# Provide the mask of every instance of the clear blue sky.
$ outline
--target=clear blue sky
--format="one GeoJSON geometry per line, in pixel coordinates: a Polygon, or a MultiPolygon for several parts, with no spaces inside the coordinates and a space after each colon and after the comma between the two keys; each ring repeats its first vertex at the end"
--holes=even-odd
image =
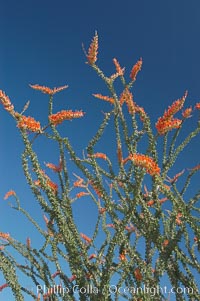
{"type": "MultiPolygon", "coordinates": [[[[21,111],[27,100],[31,101],[27,114],[31,115],[45,123],[46,118],[48,97],[32,89],[27,85],[36,83],[52,87],[68,84],[70,88],[56,96],[57,109],[81,109],[87,113],[83,120],[74,121],[66,126],[66,131],[79,151],[86,146],[86,140],[93,135],[102,117],[101,110],[109,110],[109,104],[93,98],[91,93],[107,93],[105,86],[95,74],[85,63],[85,58],[82,48],[82,42],[87,50],[96,29],[99,35],[99,59],[98,63],[109,75],[114,71],[111,58],[116,57],[126,69],[128,73],[134,63],[142,56],[144,65],[133,90],[135,100],[139,105],[143,106],[155,122],[172,101],[182,96],[187,88],[189,93],[187,100],[188,106],[193,105],[200,100],[200,17],[200,0],[170,0],[166,1],[158,0],[126,0],[122,1],[110,0],[93,1],[39,0],[20,1],[4,0],[1,4],[0,31],[0,89],[6,92],[14,103],[17,111],[21,111]]],[[[0,165],[1,169],[0,178],[0,213],[0,231],[6,232],[25,240],[32,230],[30,226],[24,227],[25,220],[9,208],[3,198],[4,194],[12,188],[19,194],[22,204],[36,216],[40,214],[26,185],[21,167],[20,156],[23,146],[14,123],[8,114],[0,109],[0,128],[1,148],[0,165]]],[[[180,170],[186,162],[188,168],[197,164],[200,147],[196,141],[190,151],[190,157],[184,157],[184,164],[180,165],[180,170]]],[[[46,162],[56,160],[54,152],[49,152],[47,157],[44,143],[41,150],[41,159],[46,162]]],[[[108,138],[106,148],[111,149],[108,138]]]]}

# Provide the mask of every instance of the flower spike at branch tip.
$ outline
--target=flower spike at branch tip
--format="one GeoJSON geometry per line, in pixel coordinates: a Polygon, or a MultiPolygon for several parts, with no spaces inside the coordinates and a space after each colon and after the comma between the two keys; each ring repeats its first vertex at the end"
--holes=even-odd
{"type": "Polygon", "coordinates": [[[113,97],[104,96],[100,94],[93,94],[93,96],[100,99],[111,103],[112,104],[114,104],[115,101],[113,97]]]}
{"type": "Polygon", "coordinates": [[[195,108],[195,109],[200,110],[200,102],[198,103],[196,103],[195,108]]]}
{"type": "MultiPolygon", "coordinates": [[[[188,94],[188,92],[186,91],[183,96],[183,97],[173,102],[171,106],[168,107],[168,110],[165,111],[163,116],[159,118],[156,124],[157,125],[155,125],[159,135],[163,135],[169,131],[180,128],[182,124],[182,120],[174,118],[174,115],[182,109],[186,98],[188,94]]],[[[188,110],[187,113],[184,113],[188,115],[188,110]]]]}
{"type": "Polygon", "coordinates": [[[21,115],[20,117],[19,115],[19,120],[17,124],[17,126],[18,128],[28,130],[32,132],[40,132],[40,133],[42,132],[40,124],[41,123],[37,121],[32,117],[28,116],[28,117],[21,115]]]}
{"type": "Polygon", "coordinates": [[[182,174],[186,171],[185,170],[184,168],[182,171],[178,173],[172,178],[171,179],[168,175],[166,181],[172,184],[176,183],[178,179],[181,175],[184,175],[182,174]]]}
{"type": "Polygon", "coordinates": [[[143,61],[141,57],[137,62],[132,68],[130,75],[131,80],[134,82],[136,79],[136,77],[139,71],[141,71],[143,61]]]}
{"type": "Polygon", "coordinates": [[[6,200],[11,196],[16,196],[16,194],[14,190],[9,190],[6,194],[5,193],[4,200],[6,200]]]}
{"type": "Polygon", "coordinates": [[[71,119],[83,117],[85,113],[82,111],[74,111],[74,112],[71,110],[63,110],[59,112],[58,113],[49,115],[49,119],[51,123],[55,126],[57,126],[57,125],[62,123],[65,120],[71,120],[71,119]]]}
{"type": "Polygon", "coordinates": [[[14,115],[15,111],[14,110],[14,106],[11,102],[9,97],[1,90],[0,91],[0,102],[3,106],[6,111],[7,111],[12,115],[14,115]]]}
{"type": "Polygon", "coordinates": [[[123,76],[125,71],[125,68],[121,68],[120,64],[119,63],[116,58],[113,58],[113,62],[115,66],[116,70],[117,73],[114,75],[112,76],[123,76]]]}
{"type": "Polygon", "coordinates": [[[123,160],[123,164],[126,164],[127,161],[131,160],[136,166],[141,167],[147,170],[145,171],[150,174],[152,176],[159,175],[160,173],[160,169],[156,162],[150,157],[142,154],[136,153],[128,156],[127,158],[123,160]]]}
{"type": "Polygon", "coordinates": [[[87,55],[86,54],[87,59],[87,63],[91,65],[94,65],[95,64],[97,60],[98,48],[98,35],[96,30],[95,32],[95,36],[94,36],[92,41],[89,47],[87,55]]]}
{"type": "Polygon", "coordinates": [[[48,87],[39,85],[38,84],[32,85],[30,84],[29,86],[34,89],[40,91],[45,94],[52,95],[61,91],[68,88],[68,85],[65,85],[57,88],[55,87],[52,89],[48,87]]]}

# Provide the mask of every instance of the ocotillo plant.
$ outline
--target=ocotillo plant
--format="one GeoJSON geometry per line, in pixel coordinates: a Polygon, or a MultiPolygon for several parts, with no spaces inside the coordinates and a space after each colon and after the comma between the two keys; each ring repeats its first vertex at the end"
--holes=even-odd
{"type": "Polygon", "coordinates": [[[113,59],[115,73],[107,77],[97,64],[98,52],[98,37],[96,33],[86,54],[87,62],[105,83],[108,89],[108,95],[94,94],[96,98],[110,103],[111,108],[109,112],[104,113],[103,121],[95,135],[88,143],[86,150],[82,157],[78,156],[69,139],[59,133],[59,123],[78,118],[84,118],[85,113],[81,111],[63,110],[55,113],[53,108],[55,94],[67,88],[67,86],[53,89],[38,85],[30,85],[34,89],[49,95],[48,124],[43,126],[32,117],[26,115],[27,104],[22,113],[18,113],[10,99],[4,92],[0,90],[0,101],[4,108],[15,120],[24,144],[24,150],[22,154],[22,166],[28,184],[41,209],[46,225],[44,229],[22,206],[16,192],[11,190],[6,193],[5,199],[12,196],[16,204],[11,207],[21,212],[35,227],[38,235],[42,235],[44,243],[40,246],[33,246],[29,237],[25,244],[15,239],[12,234],[1,232],[0,268],[6,281],[0,287],[0,292],[10,286],[16,301],[26,300],[26,294],[34,300],[107,300],[176,300],[200,300],[198,289],[197,275],[200,271],[199,256],[200,231],[199,204],[200,193],[194,185],[193,194],[188,198],[187,189],[192,183],[193,177],[200,169],[200,165],[185,168],[172,177],[168,177],[180,154],[200,132],[200,120],[195,127],[182,141],[176,142],[186,122],[191,122],[188,118],[197,114],[200,107],[200,103],[184,109],[187,92],[170,106],[158,120],[155,125],[151,124],[150,118],[145,110],[134,101],[131,89],[142,66],[142,58],[132,67],[128,82],[125,76],[125,69],[121,67],[117,59],[113,59]],[[85,197],[89,199],[96,205],[97,219],[93,234],[89,237],[86,233],[79,232],[73,213],[74,203],[85,197]],[[34,144],[38,137],[57,143],[59,151],[59,163],[46,163],[46,167],[39,161],[38,155],[34,149],[34,144]],[[113,136],[112,146],[113,156],[109,157],[103,149],[98,149],[98,144],[104,136],[107,125],[112,126],[113,136]],[[34,291],[21,284],[18,271],[33,281],[34,291]],[[171,286],[166,293],[161,286],[165,276],[171,286]],[[22,259],[26,259],[26,264],[18,261],[12,253],[12,249],[19,253],[22,259]],[[51,169],[57,176],[57,181],[53,181],[48,174],[51,169]],[[74,177],[70,176],[68,164],[74,165],[74,177]],[[117,93],[115,84],[121,80],[121,93],[117,93]],[[145,140],[142,151],[139,145],[145,140]],[[182,182],[182,189],[176,184],[182,182]]]}

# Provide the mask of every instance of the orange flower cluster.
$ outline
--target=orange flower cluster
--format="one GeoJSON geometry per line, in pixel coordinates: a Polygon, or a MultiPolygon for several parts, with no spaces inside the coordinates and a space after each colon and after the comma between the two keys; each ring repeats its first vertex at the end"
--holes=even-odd
{"type": "Polygon", "coordinates": [[[113,228],[114,230],[115,226],[115,225],[111,223],[112,224],[109,224],[105,225],[109,228],[113,228]]]}
{"type": "MultiPolygon", "coordinates": [[[[58,189],[58,185],[53,182],[49,180],[47,183],[47,186],[53,190],[54,192],[55,193],[56,193],[58,189]]],[[[40,186],[41,185],[37,183],[39,182],[35,182],[35,184],[40,186]]]]}
{"type": "Polygon", "coordinates": [[[0,92],[0,101],[2,104],[5,110],[7,110],[9,112],[14,112],[14,107],[11,102],[8,96],[6,96],[6,95],[1,89],[0,92]]]}
{"type": "Polygon", "coordinates": [[[121,68],[120,64],[119,63],[115,57],[113,60],[114,66],[115,64],[116,71],[118,76],[123,76],[125,69],[126,68],[121,68]]]}
{"type": "MultiPolygon", "coordinates": [[[[122,93],[121,94],[119,100],[121,107],[124,103],[125,102],[128,108],[128,112],[132,115],[136,113],[138,113],[140,116],[140,118],[143,122],[146,116],[146,113],[143,108],[138,106],[133,100],[133,95],[127,87],[126,87],[122,93]]],[[[112,104],[116,103],[115,102],[115,99],[112,97],[106,96],[99,94],[93,94],[93,96],[102,100],[104,100],[109,102],[112,104]]]]}
{"type": "Polygon", "coordinates": [[[177,225],[181,225],[182,223],[182,219],[181,221],[182,214],[179,212],[176,217],[176,223],[177,225]]]}
{"type": "Polygon", "coordinates": [[[185,118],[187,118],[191,117],[192,109],[192,107],[188,108],[187,108],[182,112],[182,116],[185,118]]]}
{"type": "Polygon", "coordinates": [[[50,95],[54,95],[54,94],[59,92],[69,87],[67,85],[56,88],[51,89],[51,88],[45,86],[41,86],[37,84],[33,85],[30,85],[30,87],[34,89],[42,92],[43,93],[50,95]]]}
{"type": "Polygon", "coordinates": [[[143,280],[142,279],[142,275],[139,269],[140,268],[136,268],[134,272],[135,278],[139,281],[143,280]]]}
{"type": "MultiPolygon", "coordinates": [[[[154,205],[155,201],[154,200],[150,200],[147,202],[147,206],[152,207],[150,206],[154,205]]],[[[168,199],[169,198],[165,197],[161,199],[159,199],[160,204],[162,204],[168,200],[168,199]]]]}
{"type": "Polygon", "coordinates": [[[81,192],[80,192],[76,194],[76,198],[80,198],[84,196],[89,195],[89,193],[83,191],[81,192]]]}
{"type": "Polygon", "coordinates": [[[160,204],[162,204],[168,200],[168,198],[166,197],[159,199],[160,204]]]}
{"type": "Polygon", "coordinates": [[[178,173],[172,178],[171,178],[168,176],[167,175],[166,181],[172,184],[176,183],[178,179],[181,175],[184,175],[182,174],[186,171],[185,170],[184,168],[182,171],[178,173]]]}
{"type": "Polygon", "coordinates": [[[87,243],[91,243],[92,239],[85,235],[86,234],[80,233],[80,235],[87,243]]]}
{"type": "Polygon", "coordinates": [[[142,66],[142,58],[139,59],[141,60],[138,60],[136,64],[133,66],[130,74],[130,78],[133,80],[131,81],[135,81],[136,79],[136,77],[139,71],[141,70],[142,66]]]}
{"type": "Polygon", "coordinates": [[[3,239],[8,240],[10,236],[10,235],[11,234],[7,233],[0,232],[0,238],[3,239]]]}
{"type": "Polygon", "coordinates": [[[162,247],[166,247],[169,243],[169,240],[167,239],[164,240],[162,245],[164,246],[162,247]]]}
{"type": "Polygon", "coordinates": [[[98,197],[102,197],[103,196],[102,192],[98,189],[97,185],[92,181],[89,181],[89,183],[95,191],[98,196],[98,197]]]}
{"type": "Polygon", "coordinates": [[[133,96],[132,94],[127,87],[126,87],[121,94],[120,97],[119,102],[120,100],[120,103],[121,107],[124,103],[125,101],[126,103],[128,98],[130,100],[131,98],[133,101],[133,96]]]}
{"type": "Polygon", "coordinates": [[[73,186],[76,187],[85,187],[84,183],[83,185],[84,180],[80,177],[78,177],[78,180],[74,182],[73,186]]]}
{"type": "Polygon", "coordinates": [[[87,258],[90,260],[91,260],[97,257],[97,255],[93,253],[94,254],[92,254],[87,258]]]}
{"type": "Polygon", "coordinates": [[[106,160],[107,158],[106,154],[102,153],[96,153],[92,155],[90,155],[88,154],[89,157],[100,158],[106,160]]]}
{"type": "MultiPolygon", "coordinates": [[[[162,135],[175,128],[179,128],[181,126],[182,122],[180,119],[175,119],[173,118],[176,113],[181,110],[184,104],[185,100],[187,96],[187,91],[186,91],[183,97],[174,102],[173,103],[164,114],[163,117],[160,117],[157,122],[156,124],[156,128],[159,134],[162,135]]],[[[188,115],[188,110],[187,113],[188,115]]]]}
{"type": "Polygon", "coordinates": [[[124,102],[126,102],[128,109],[128,110],[130,114],[135,114],[137,110],[137,106],[133,100],[133,96],[131,92],[130,92],[128,88],[125,88],[120,97],[120,105],[123,105],[124,102]]]}
{"type": "MultiPolygon", "coordinates": [[[[56,184],[52,181],[51,180],[45,173],[46,172],[42,171],[41,172],[44,177],[46,181],[46,185],[56,194],[58,190],[58,185],[56,184]]],[[[41,186],[40,180],[37,180],[33,183],[37,186],[41,186]]]]}
{"type": "Polygon", "coordinates": [[[142,154],[131,154],[125,159],[123,161],[124,165],[128,160],[132,160],[136,166],[142,167],[146,169],[147,173],[148,173],[152,176],[153,176],[160,173],[160,169],[157,164],[152,158],[142,154]]]}
{"type": "Polygon", "coordinates": [[[63,167],[62,161],[60,158],[59,165],[55,165],[51,163],[46,163],[45,165],[49,168],[53,170],[55,172],[61,172],[61,171],[63,167]]]}
{"type": "Polygon", "coordinates": [[[98,36],[96,32],[95,35],[93,39],[91,44],[90,45],[87,56],[88,63],[91,65],[95,64],[96,60],[97,62],[98,46],[98,36]]]}
{"type": "Polygon", "coordinates": [[[114,98],[106,96],[104,96],[100,94],[93,94],[93,96],[102,100],[104,100],[110,102],[112,104],[114,104],[115,100],[114,102],[114,98]]]}
{"type": "Polygon", "coordinates": [[[77,111],[73,112],[72,110],[63,110],[55,114],[49,115],[49,119],[52,124],[56,126],[56,125],[60,124],[65,120],[70,120],[74,118],[79,118],[84,116],[84,113],[81,111],[77,111]]]}
{"type": "Polygon", "coordinates": [[[58,187],[59,186],[50,180],[48,180],[47,185],[55,192],[53,193],[57,193],[58,187]]]}
{"type": "Polygon", "coordinates": [[[126,256],[126,252],[123,252],[119,254],[119,257],[120,261],[126,261],[127,260],[126,256]]]}
{"type": "Polygon", "coordinates": [[[4,197],[4,200],[6,200],[11,196],[15,196],[16,195],[15,191],[11,190],[7,192],[4,197]]]}
{"type": "Polygon", "coordinates": [[[188,93],[186,92],[188,91],[186,91],[182,98],[179,99],[173,102],[173,104],[169,107],[167,111],[166,110],[163,117],[166,119],[171,119],[177,112],[181,110],[183,106],[188,93]]]}
{"type": "Polygon", "coordinates": [[[131,159],[132,159],[137,166],[144,167],[151,176],[152,174],[152,176],[160,173],[160,169],[157,164],[152,158],[142,154],[133,154],[131,159]]]}
{"type": "Polygon", "coordinates": [[[26,129],[32,132],[41,132],[40,122],[38,122],[32,117],[20,116],[20,119],[17,125],[18,128],[22,129],[26,129]]]}
{"type": "Polygon", "coordinates": [[[200,102],[198,103],[196,103],[195,108],[199,110],[200,110],[200,102]]]}
{"type": "Polygon", "coordinates": [[[147,116],[147,115],[143,107],[141,107],[137,106],[137,112],[139,113],[141,121],[144,121],[147,116]]]}
{"type": "Polygon", "coordinates": [[[162,135],[163,135],[169,131],[175,129],[180,128],[181,124],[182,124],[182,120],[179,119],[165,120],[161,118],[160,118],[156,124],[156,128],[159,134],[162,135]]]}
{"type": "Polygon", "coordinates": [[[99,213],[102,214],[106,212],[106,208],[101,207],[99,210],[99,213]]]}
{"type": "Polygon", "coordinates": [[[151,207],[155,202],[154,200],[151,200],[147,202],[147,206],[151,207]]]}

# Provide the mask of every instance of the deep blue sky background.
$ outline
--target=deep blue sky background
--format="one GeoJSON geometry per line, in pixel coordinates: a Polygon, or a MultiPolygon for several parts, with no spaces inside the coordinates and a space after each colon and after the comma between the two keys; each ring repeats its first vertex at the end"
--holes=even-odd
{"type": "MultiPolygon", "coordinates": [[[[68,84],[70,88],[56,96],[56,103],[57,109],[82,109],[87,113],[84,119],[75,121],[65,126],[67,134],[72,138],[72,143],[79,151],[86,146],[86,141],[94,135],[96,129],[102,118],[101,110],[108,110],[110,105],[92,97],[92,93],[108,94],[104,85],[89,67],[85,64],[86,60],[82,48],[82,42],[87,50],[96,29],[99,35],[99,65],[108,74],[112,74],[114,70],[111,58],[116,57],[126,69],[128,75],[133,64],[141,57],[143,58],[143,69],[139,75],[133,91],[136,102],[143,107],[152,117],[153,124],[172,101],[182,96],[185,90],[189,91],[187,102],[188,106],[193,105],[200,100],[200,39],[200,2],[196,0],[170,0],[166,1],[156,0],[93,1],[66,1],[62,0],[54,1],[47,0],[17,1],[6,0],[1,2],[0,31],[0,87],[11,99],[15,105],[17,111],[21,111],[27,100],[32,100],[27,114],[32,115],[44,124],[46,120],[48,97],[32,89],[27,85],[36,83],[52,87],[68,84]]],[[[7,232],[25,241],[26,237],[32,234],[32,228],[28,226],[24,227],[25,219],[11,210],[3,199],[4,193],[13,188],[20,196],[22,204],[36,216],[41,215],[26,185],[21,166],[20,156],[23,146],[14,123],[8,114],[1,108],[0,115],[0,130],[1,148],[0,165],[1,169],[0,178],[0,195],[1,199],[0,208],[0,231],[7,232]]],[[[199,142],[195,142],[190,150],[189,156],[185,156],[177,172],[183,167],[192,167],[198,163],[199,149],[199,142]]],[[[48,162],[52,158],[58,159],[54,153],[50,151],[46,152],[46,144],[40,146],[41,160],[48,162]]],[[[105,148],[108,152],[113,147],[108,138],[105,148]]],[[[87,231],[88,224],[83,231],[87,231]]]]}

